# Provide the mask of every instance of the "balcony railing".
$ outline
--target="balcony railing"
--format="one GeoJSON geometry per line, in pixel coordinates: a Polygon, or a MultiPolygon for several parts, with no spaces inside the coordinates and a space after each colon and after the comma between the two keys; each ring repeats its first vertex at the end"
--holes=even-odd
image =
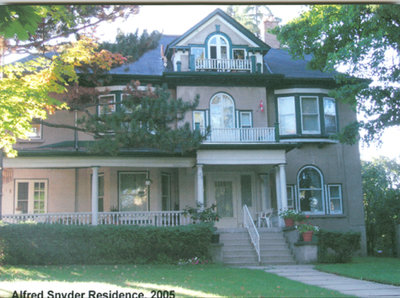
{"type": "MultiPolygon", "coordinates": [[[[275,128],[267,127],[261,128],[227,128],[211,129],[204,143],[265,143],[276,142],[275,133],[275,128]]],[[[206,133],[206,129],[200,129],[201,133],[204,134],[206,133]]]]}
{"type": "MultiPolygon", "coordinates": [[[[185,216],[183,211],[149,211],[147,212],[99,212],[97,224],[116,225],[136,225],[167,226],[177,226],[191,224],[190,216],[185,216]]],[[[54,213],[32,214],[21,214],[3,215],[1,220],[5,223],[18,224],[16,223],[31,222],[50,224],[79,225],[87,225],[92,224],[92,212],[79,212],[77,213],[54,213]]]]}
{"type": "Polygon", "coordinates": [[[227,71],[247,71],[245,72],[251,71],[251,60],[243,59],[197,59],[195,62],[195,70],[198,71],[204,70],[215,71],[220,71],[224,72],[227,71]]]}

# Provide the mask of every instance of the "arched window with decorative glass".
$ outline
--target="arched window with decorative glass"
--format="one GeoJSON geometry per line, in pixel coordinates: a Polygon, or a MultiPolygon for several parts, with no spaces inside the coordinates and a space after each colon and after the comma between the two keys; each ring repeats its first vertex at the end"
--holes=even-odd
{"type": "Polygon", "coordinates": [[[208,50],[209,58],[212,59],[229,59],[230,57],[229,45],[228,41],[225,37],[220,34],[216,34],[209,39],[208,44],[208,50]]]}
{"type": "Polygon", "coordinates": [[[297,179],[298,184],[298,188],[299,208],[302,212],[310,214],[325,214],[323,176],[320,170],[315,167],[311,166],[306,166],[299,171],[297,179]]]}
{"type": "Polygon", "coordinates": [[[211,98],[210,103],[210,111],[211,129],[220,129],[235,128],[235,109],[234,102],[231,96],[225,93],[218,93],[211,98]]]}

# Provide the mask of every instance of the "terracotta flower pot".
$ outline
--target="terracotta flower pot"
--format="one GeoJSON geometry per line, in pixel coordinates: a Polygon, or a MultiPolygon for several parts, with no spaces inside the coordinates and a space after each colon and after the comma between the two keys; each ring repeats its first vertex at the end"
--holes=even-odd
{"type": "Polygon", "coordinates": [[[286,218],[285,220],[284,218],[285,226],[288,227],[294,226],[294,220],[291,218],[286,218]]]}
{"type": "Polygon", "coordinates": [[[308,232],[304,232],[302,233],[303,241],[308,242],[312,241],[312,239],[313,231],[306,231],[308,232]]]}

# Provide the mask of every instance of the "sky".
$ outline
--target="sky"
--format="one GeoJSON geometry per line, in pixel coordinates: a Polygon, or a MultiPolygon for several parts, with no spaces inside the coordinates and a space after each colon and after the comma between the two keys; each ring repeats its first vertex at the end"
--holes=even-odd
{"type": "MultiPolygon", "coordinates": [[[[182,34],[191,28],[217,8],[225,10],[227,6],[221,5],[142,5],[139,14],[134,15],[125,21],[118,21],[101,25],[97,31],[97,36],[103,41],[114,41],[119,28],[124,33],[134,33],[138,28],[141,33],[145,28],[149,32],[156,30],[167,35],[178,35],[182,34]]],[[[362,160],[369,160],[380,155],[386,156],[393,159],[397,158],[400,163],[400,150],[398,150],[400,143],[400,128],[387,129],[387,132],[383,135],[381,148],[373,144],[370,147],[360,144],[360,151],[362,160]]],[[[300,15],[301,11],[305,9],[303,5],[267,5],[274,15],[282,20],[281,24],[285,24],[292,19],[300,15]]]]}

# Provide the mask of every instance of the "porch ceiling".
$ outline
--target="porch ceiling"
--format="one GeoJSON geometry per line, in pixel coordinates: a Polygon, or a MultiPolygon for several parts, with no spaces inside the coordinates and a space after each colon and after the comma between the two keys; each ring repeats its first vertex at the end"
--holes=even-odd
{"type": "Polygon", "coordinates": [[[84,168],[96,166],[103,167],[146,167],[150,168],[154,167],[175,168],[182,168],[193,167],[195,164],[195,158],[187,157],[107,157],[87,157],[77,156],[75,157],[28,157],[4,158],[3,163],[3,168],[84,168]]]}

